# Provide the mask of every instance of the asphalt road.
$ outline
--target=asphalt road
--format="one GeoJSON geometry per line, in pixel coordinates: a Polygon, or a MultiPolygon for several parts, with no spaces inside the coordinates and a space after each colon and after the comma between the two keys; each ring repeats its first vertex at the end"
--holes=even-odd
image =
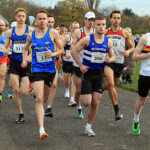
{"type": "Polygon", "coordinates": [[[112,105],[109,97],[107,92],[104,92],[99,108],[98,114],[92,127],[96,134],[95,138],[84,135],[84,128],[87,120],[87,116],[88,108],[83,108],[83,113],[86,118],[81,120],[76,118],[77,113],[76,108],[68,107],[68,99],[63,99],[64,91],[64,86],[58,84],[57,93],[53,107],[54,118],[45,118],[45,127],[46,131],[49,135],[47,139],[40,141],[39,136],[38,127],[35,110],[35,101],[33,97],[29,96],[22,98],[23,104],[23,108],[26,120],[25,124],[20,125],[16,125],[15,121],[17,117],[17,111],[13,99],[7,99],[6,94],[6,88],[3,97],[3,101],[0,105],[0,150],[150,150],[150,124],[149,120],[150,116],[149,114],[150,110],[150,102],[148,101],[144,107],[141,116],[140,120],[141,134],[140,136],[134,136],[131,131],[132,126],[133,114],[134,105],[137,98],[137,93],[127,91],[123,89],[117,88],[119,98],[120,110],[124,114],[124,118],[121,121],[117,122],[114,121],[114,113],[112,105]]]}

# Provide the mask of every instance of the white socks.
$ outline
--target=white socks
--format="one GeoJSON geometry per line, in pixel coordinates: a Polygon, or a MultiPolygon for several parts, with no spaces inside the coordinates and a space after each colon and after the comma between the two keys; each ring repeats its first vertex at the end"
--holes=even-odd
{"type": "Polygon", "coordinates": [[[77,109],[82,109],[81,104],[80,106],[76,106],[77,109]]]}
{"type": "Polygon", "coordinates": [[[87,128],[91,128],[91,124],[87,123],[85,127],[87,128]]]}
{"type": "Polygon", "coordinates": [[[45,131],[44,127],[40,127],[39,130],[40,135],[43,135],[41,134],[45,133],[45,131]]]}
{"type": "Polygon", "coordinates": [[[47,108],[51,108],[53,106],[49,105],[48,104],[47,108]]]}
{"type": "Polygon", "coordinates": [[[139,114],[134,113],[134,119],[135,123],[139,122],[139,114]]]}

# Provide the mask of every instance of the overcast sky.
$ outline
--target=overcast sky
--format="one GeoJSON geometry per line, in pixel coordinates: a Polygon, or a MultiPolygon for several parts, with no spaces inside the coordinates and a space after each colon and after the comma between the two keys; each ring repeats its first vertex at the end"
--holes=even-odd
{"type": "MultiPolygon", "coordinates": [[[[150,15],[150,0],[101,0],[101,3],[100,8],[108,7],[112,7],[114,6],[120,9],[121,10],[125,8],[129,8],[132,9],[133,12],[141,16],[146,15],[146,14],[150,15]]],[[[49,6],[54,7],[55,5],[59,0],[29,0],[31,1],[29,2],[33,1],[35,3],[36,1],[36,4],[43,6],[49,6]]]]}

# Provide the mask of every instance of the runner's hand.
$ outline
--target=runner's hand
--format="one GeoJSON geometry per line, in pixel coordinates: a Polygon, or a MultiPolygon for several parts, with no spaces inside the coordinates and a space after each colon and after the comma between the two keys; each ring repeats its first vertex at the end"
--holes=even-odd
{"type": "Polygon", "coordinates": [[[27,66],[27,61],[23,61],[21,64],[22,69],[23,68],[26,68],[27,66]]]}
{"type": "Polygon", "coordinates": [[[122,52],[125,57],[128,57],[129,56],[129,52],[128,51],[124,51],[122,52]]]}
{"type": "Polygon", "coordinates": [[[83,65],[80,67],[80,69],[83,74],[87,72],[88,71],[88,67],[83,65]]]}
{"type": "Polygon", "coordinates": [[[109,57],[108,53],[107,55],[106,53],[105,62],[108,63],[110,62],[109,57]]]}
{"type": "Polygon", "coordinates": [[[54,52],[53,54],[48,48],[46,48],[47,52],[46,50],[45,55],[47,57],[53,57],[54,56],[54,52]]]}
{"type": "Polygon", "coordinates": [[[8,49],[4,49],[3,52],[6,57],[10,54],[9,53],[8,49]]]}

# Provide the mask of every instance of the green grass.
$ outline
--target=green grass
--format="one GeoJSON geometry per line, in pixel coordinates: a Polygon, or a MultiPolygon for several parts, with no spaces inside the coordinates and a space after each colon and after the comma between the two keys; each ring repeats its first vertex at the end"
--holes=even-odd
{"type": "Polygon", "coordinates": [[[128,85],[122,85],[120,84],[121,80],[117,85],[117,86],[123,88],[133,91],[137,92],[138,90],[138,82],[139,74],[141,63],[139,60],[138,62],[136,62],[135,72],[134,75],[130,76],[132,77],[133,83],[132,83],[128,85]]]}

